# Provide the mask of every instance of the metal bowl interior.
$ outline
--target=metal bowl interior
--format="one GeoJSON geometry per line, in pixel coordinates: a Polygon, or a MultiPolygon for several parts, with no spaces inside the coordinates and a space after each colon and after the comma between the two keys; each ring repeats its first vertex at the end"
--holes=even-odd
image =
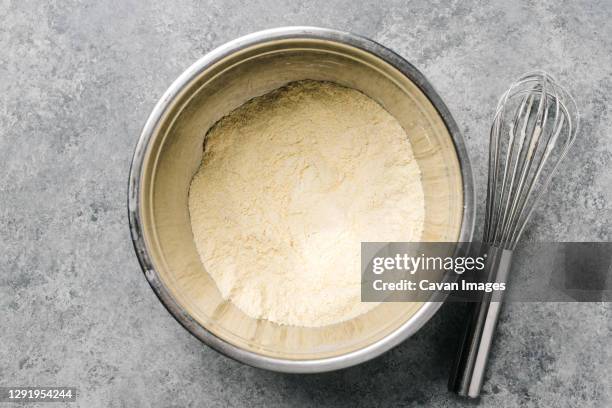
{"type": "Polygon", "coordinates": [[[322,29],[298,27],[271,30],[247,36],[221,47],[194,64],[173,84],[155,108],[145,126],[132,163],[129,191],[129,212],[135,248],[149,282],[168,310],[194,335],[223,353],[251,365],[286,372],[316,372],[346,367],[369,359],[391,348],[420,328],[440,306],[435,303],[384,303],[365,314],[346,322],[318,328],[284,326],[247,316],[231,303],[223,299],[199,258],[193,239],[188,210],[188,192],[191,180],[200,165],[205,134],[216,121],[248,100],[295,80],[308,79],[330,81],[359,90],[379,103],[394,116],[406,130],[421,169],[426,205],[424,241],[469,241],[473,229],[471,173],[460,135],[448,111],[422,75],[413,67],[394,53],[371,41],[345,33],[322,29]]]}

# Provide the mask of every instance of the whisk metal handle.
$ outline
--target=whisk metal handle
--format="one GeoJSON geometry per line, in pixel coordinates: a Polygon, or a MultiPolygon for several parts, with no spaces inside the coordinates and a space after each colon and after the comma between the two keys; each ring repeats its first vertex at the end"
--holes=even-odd
{"type": "MultiPolygon", "coordinates": [[[[483,382],[486,365],[502,303],[503,291],[496,291],[484,294],[480,302],[471,303],[470,319],[456,358],[449,383],[449,389],[462,396],[475,398],[479,396],[483,382]]],[[[485,266],[485,275],[488,282],[506,282],[512,259],[512,250],[505,249],[494,246],[488,246],[484,248],[487,254],[487,260],[485,266]]]]}

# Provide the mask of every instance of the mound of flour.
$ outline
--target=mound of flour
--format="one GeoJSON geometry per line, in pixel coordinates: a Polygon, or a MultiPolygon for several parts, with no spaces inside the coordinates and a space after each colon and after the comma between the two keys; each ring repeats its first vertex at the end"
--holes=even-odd
{"type": "Polygon", "coordinates": [[[395,118],[374,101],[358,91],[326,82],[298,81],[251,100],[217,122],[208,132],[201,166],[190,186],[189,205],[193,234],[202,262],[215,281],[223,296],[251,317],[266,319],[282,324],[304,326],[322,326],[350,319],[373,308],[376,304],[360,302],[360,242],[365,241],[418,241],[422,234],[424,215],[424,199],[419,170],[406,134],[395,118]]]}

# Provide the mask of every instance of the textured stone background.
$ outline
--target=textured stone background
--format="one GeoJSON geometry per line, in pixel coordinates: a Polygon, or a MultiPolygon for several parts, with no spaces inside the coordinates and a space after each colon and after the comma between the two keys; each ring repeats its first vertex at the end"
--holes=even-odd
{"type": "MultiPolygon", "coordinates": [[[[129,161],[142,124],[163,90],[192,62],[216,46],[249,32],[281,25],[317,25],[352,31],[372,38],[396,50],[423,71],[444,98],[463,131],[473,163],[482,208],[488,129],[497,97],[516,76],[537,66],[551,71],[571,88],[584,115],[578,143],[534,218],[525,239],[554,240],[611,240],[612,128],[610,120],[612,95],[612,2],[508,1],[485,2],[457,1],[372,2],[358,1],[267,2],[207,1],[200,2],[126,1],[88,1],[35,2],[2,0],[0,10],[0,385],[68,385],[80,388],[79,407],[296,405],[339,406],[471,406],[446,392],[447,375],[461,325],[462,309],[454,305],[445,307],[417,335],[377,360],[341,372],[307,376],[285,375],[253,369],[230,360],[205,347],[176,323],[160,304],[143,277],[132,250],[126,216],[126,189],[129,161]]],[[[510,304],[503,311],[481,407],[611,407],[611,304],[510,304]]]]}

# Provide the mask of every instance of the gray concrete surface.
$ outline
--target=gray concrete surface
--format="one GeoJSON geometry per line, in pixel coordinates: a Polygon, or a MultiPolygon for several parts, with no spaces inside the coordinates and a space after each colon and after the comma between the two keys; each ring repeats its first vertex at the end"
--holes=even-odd
{"type": "MultiPolygon", "coordinates": [[[[59,385],[79,387],[79,407],[284,406],[420,406],[445,407],[472,406],[446,392],[447,375],[461,325],[462,307],[448,305],[413,338],[377,360],[339,372],[311,376],[283,375],[250,368],[221,356],[194,339],[165,311],[144,280],[132,250],[126,216],[126,189],[129,161],[142,124],[163,90],[192,62],[216,46],[241,35],[261,29],[285,25],[317,25],[352,31],[372,38],[396,50],[423,71],[444,98],[464,133],[473,163],[482,208],[488,129],[497,97],[516,76],[534,67],[548,69],[570,86],[584,115],[580,138],[525,236],[533,240],[611,240],[612,136],[611,114],[612,68],[612,4],[608,1],[494,1],[332,2],[197,1],[179,2],[115,0],[107,1],[22,2],[2,0],[0,10],[0,385],[59,385]]],[[[504,310],[480,406],[487,407],[606,407],[612,406],[611,306],[608,302],[585,304],[510,304],[504,310]]]]}

